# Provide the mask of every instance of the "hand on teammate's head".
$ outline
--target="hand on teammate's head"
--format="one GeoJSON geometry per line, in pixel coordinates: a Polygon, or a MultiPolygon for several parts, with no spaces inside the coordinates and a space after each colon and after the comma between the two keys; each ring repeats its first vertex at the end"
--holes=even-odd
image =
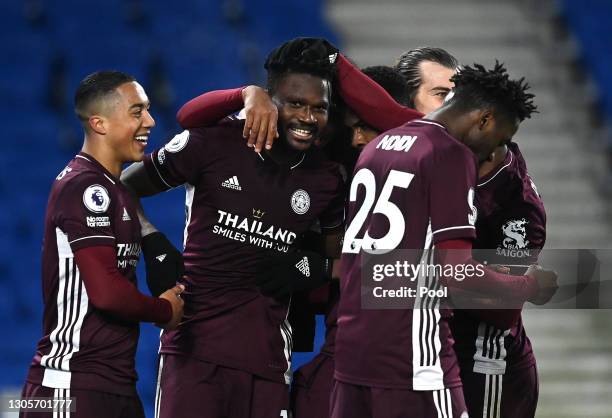
{"type": "Polygon", "coordinates": [[[263,148],[271,149],[274,141],[279,136],[277,128],[278,116],[278,109],[266,91],[260,87],[256,86],[247,86],[242,92],[246,119],[243,134],[244,138],[248,138],[247,145],[254,148],[256,152],[261,152],[263,148]]]}

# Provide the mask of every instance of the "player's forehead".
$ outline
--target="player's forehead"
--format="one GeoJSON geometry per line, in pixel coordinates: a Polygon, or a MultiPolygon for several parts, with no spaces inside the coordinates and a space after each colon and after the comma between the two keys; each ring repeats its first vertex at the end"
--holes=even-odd
{"type": "Polygon", "coordinates": [[[147,95],[143,87],[139,83],[135,81],[131,81],[123,84],[117,87],[116,91],[122,106],[127,108],[140,107],[147,107],[149,104],[149,100],[147,95]]]}
{"type": "Polygon", "coordinates": [[[294,100],[299,101],[313,105],[324,104],[329,104],[330,85],[328,80],[313,75],[302,73],[288,73],[279,80],[276,89],[275,95],[284,100],[294,100]]]}
{"type": "Polygon", "coordinates": [[[421,72],[421,85],[427,88],[433,88],[440,87],[450,89],[454,87],[454,83],[449,80],[455,74],[456,70],[452,68],[449,68],[437,62],[427,60],[422,62],[419,65],[421,72]]]}

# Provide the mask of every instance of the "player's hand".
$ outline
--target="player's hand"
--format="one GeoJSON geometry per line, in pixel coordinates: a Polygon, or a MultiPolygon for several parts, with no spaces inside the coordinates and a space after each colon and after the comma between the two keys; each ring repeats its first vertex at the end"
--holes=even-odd
{"type": "Polygon", "coordinates": [[[503,265],[493,264],[488,266],[490,267],[490,268],[499,273],[506,274],[510,274],[510,268],[503,265]]]}
{"type": "Polygon", "coordinates": [[[325,38],[310,37],[306,37],[301,39],[308,45],[309,49],[317,50],[318,49],[324,49],[329,59],[330,63],[334,64],[337,58],[338,52],[339,54],[339,49],[331,43],[325,38]]]}
{"type": "Polygon", "coordinates": [[[157,324],[162,328],[167,330],[171,330],[176,328],[180,322],[182,318],[183,314],[184,302],[181,296],[185,288],[183,285],[177,285],[172,288],[166,291],[159,296],[162,299],[168,300],[171,304],[172,308],[172,317],[170,321],[164,324],[157,324]]]}
{"type": "Polygon", "coordinates": [[[261,267],[261,272],[256,278],[255,283],[259,287],[262,294],[276,298],[281,300],[287,297],[292,293],[316,288],[324,284],[330,280],[331,276],[331,263],[326,259],[317,253],[308,251],[301,251],[289,253],[282,253],[274,251],[261,267]]]}
{"type": "Polygon", "coordinates": [[[266,91],[260,87],[251,85],[242,90],[246,119],[243,132],[243,136],[248,139],[247,144],[250,147],[254,147],[256,152],[261,152],[263,148],[271,149],[274,141],[278,136],[277,128],[278,114],[278,109],[266,91]]]}
{"type": "Polygon", "coordinates": [[[557,273],[551,270],[547,270],[537,265],[531,265],[525,275],[536,280],[538,285],[539,290],[537,295],[529,301],[537,305],[542,305],[548,302],[556,292],[558,288],[557,277],[558,279],[557,273]]]}
{"type": "Polygon", "coordinates": [[[158,296],[167,290],[175,286],[176,282],[180,280],[184,272],[184,265],[181,252],[176,249],[163,233],[159,232],[155,232],[145,236],[142,240],[142,247],[146,268],[146,277],[148,288],[153,296],[158,296]]]}

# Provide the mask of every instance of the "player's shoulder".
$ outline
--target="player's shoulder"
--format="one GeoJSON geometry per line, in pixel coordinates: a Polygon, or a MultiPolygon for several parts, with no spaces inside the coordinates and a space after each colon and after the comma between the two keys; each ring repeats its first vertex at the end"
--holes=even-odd
{"type": "Polygon", "coordinates": [[[116,193],[117,187],[117,179],[112,178],[95,164],[95,163],[85,156],[77,155],[56,177],[52,187],[52,194],[55,194],[60,202],[63,201],[67,202],[75,198],[83,197],[83,201],[90,201],[95,209],[106,208],[110,202],[112,195],[116,193]]]}
{"type": "Polygon", "coordinates": [[[226,143],[230,143],[239,141],[244,142],[242,134],[245,122],[245,120],[233,117],[227,117],[212,125],[204,127],[192,128],[187,131],[190,138],[193,138],[197,140],[214,141],[222,141],[226,143]]]}
{"type": "Polygon", "coordinates": [[[529,175],[525,161],[518,147],[514,142],[508,145],[508,154],[507,162],[498,175],[501,179],[490,192],[498,196],[500,195],[494,189],[503,189],[505,198],[500,202],[502,211],[514,214],[519,214],[528,219],[536,220],[540,223],[545,224],[546,216],[544,205],[538,190],[531,176],[529,175]]]}
{"type": "Polygon", "coordinates": [[[532,177],[528,171],[526,162],[517,144],[511,142],[508,146],[509,151],[512,155],[512,161],[509,167],[512,179],[512,180],[521,191],[526,200],[541,202],[541,195],[532,177]]]}

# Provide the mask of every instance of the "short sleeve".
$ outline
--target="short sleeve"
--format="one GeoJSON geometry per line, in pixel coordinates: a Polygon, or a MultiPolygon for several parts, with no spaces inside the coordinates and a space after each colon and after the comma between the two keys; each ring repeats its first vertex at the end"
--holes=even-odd
{"type": "Polygon", "coordinates": [[[451,239],[472,239],[476,238],[475,226],[477,215],[477,210],[474,203],[476,178],[476,161],[469,151],[461,148],[457,145],[437,152],[434,156],[435,163],[431,169],[430,192],[430,202],[431,228],[434,244],[451,239]]]}
{"type": "Polygon", "coordinates": [[[55,209],[57,230],[58,242],[68,243],[73,253],[82,248],[101,245],[110,246],[115,246],[115,237],[113,227],[113,215],[115,200],[114,191],[109,183],[102,176],[86,174],[71,179],[64,187],[57,201],[55,209]]]}
{"type": "Polygon", "coordinates": [[[196,184],[200,176],[203,167],[205,167],[209,159],[211,153],[207,141],[204,137],[206,134],[206,129],[194,129],[190,130],[186,130],[176,135],[163,147],[158,149],[145,157],[144,164],[150,179],[161,188],[165,190],[179,186],[185,183],[196,184]]]}

